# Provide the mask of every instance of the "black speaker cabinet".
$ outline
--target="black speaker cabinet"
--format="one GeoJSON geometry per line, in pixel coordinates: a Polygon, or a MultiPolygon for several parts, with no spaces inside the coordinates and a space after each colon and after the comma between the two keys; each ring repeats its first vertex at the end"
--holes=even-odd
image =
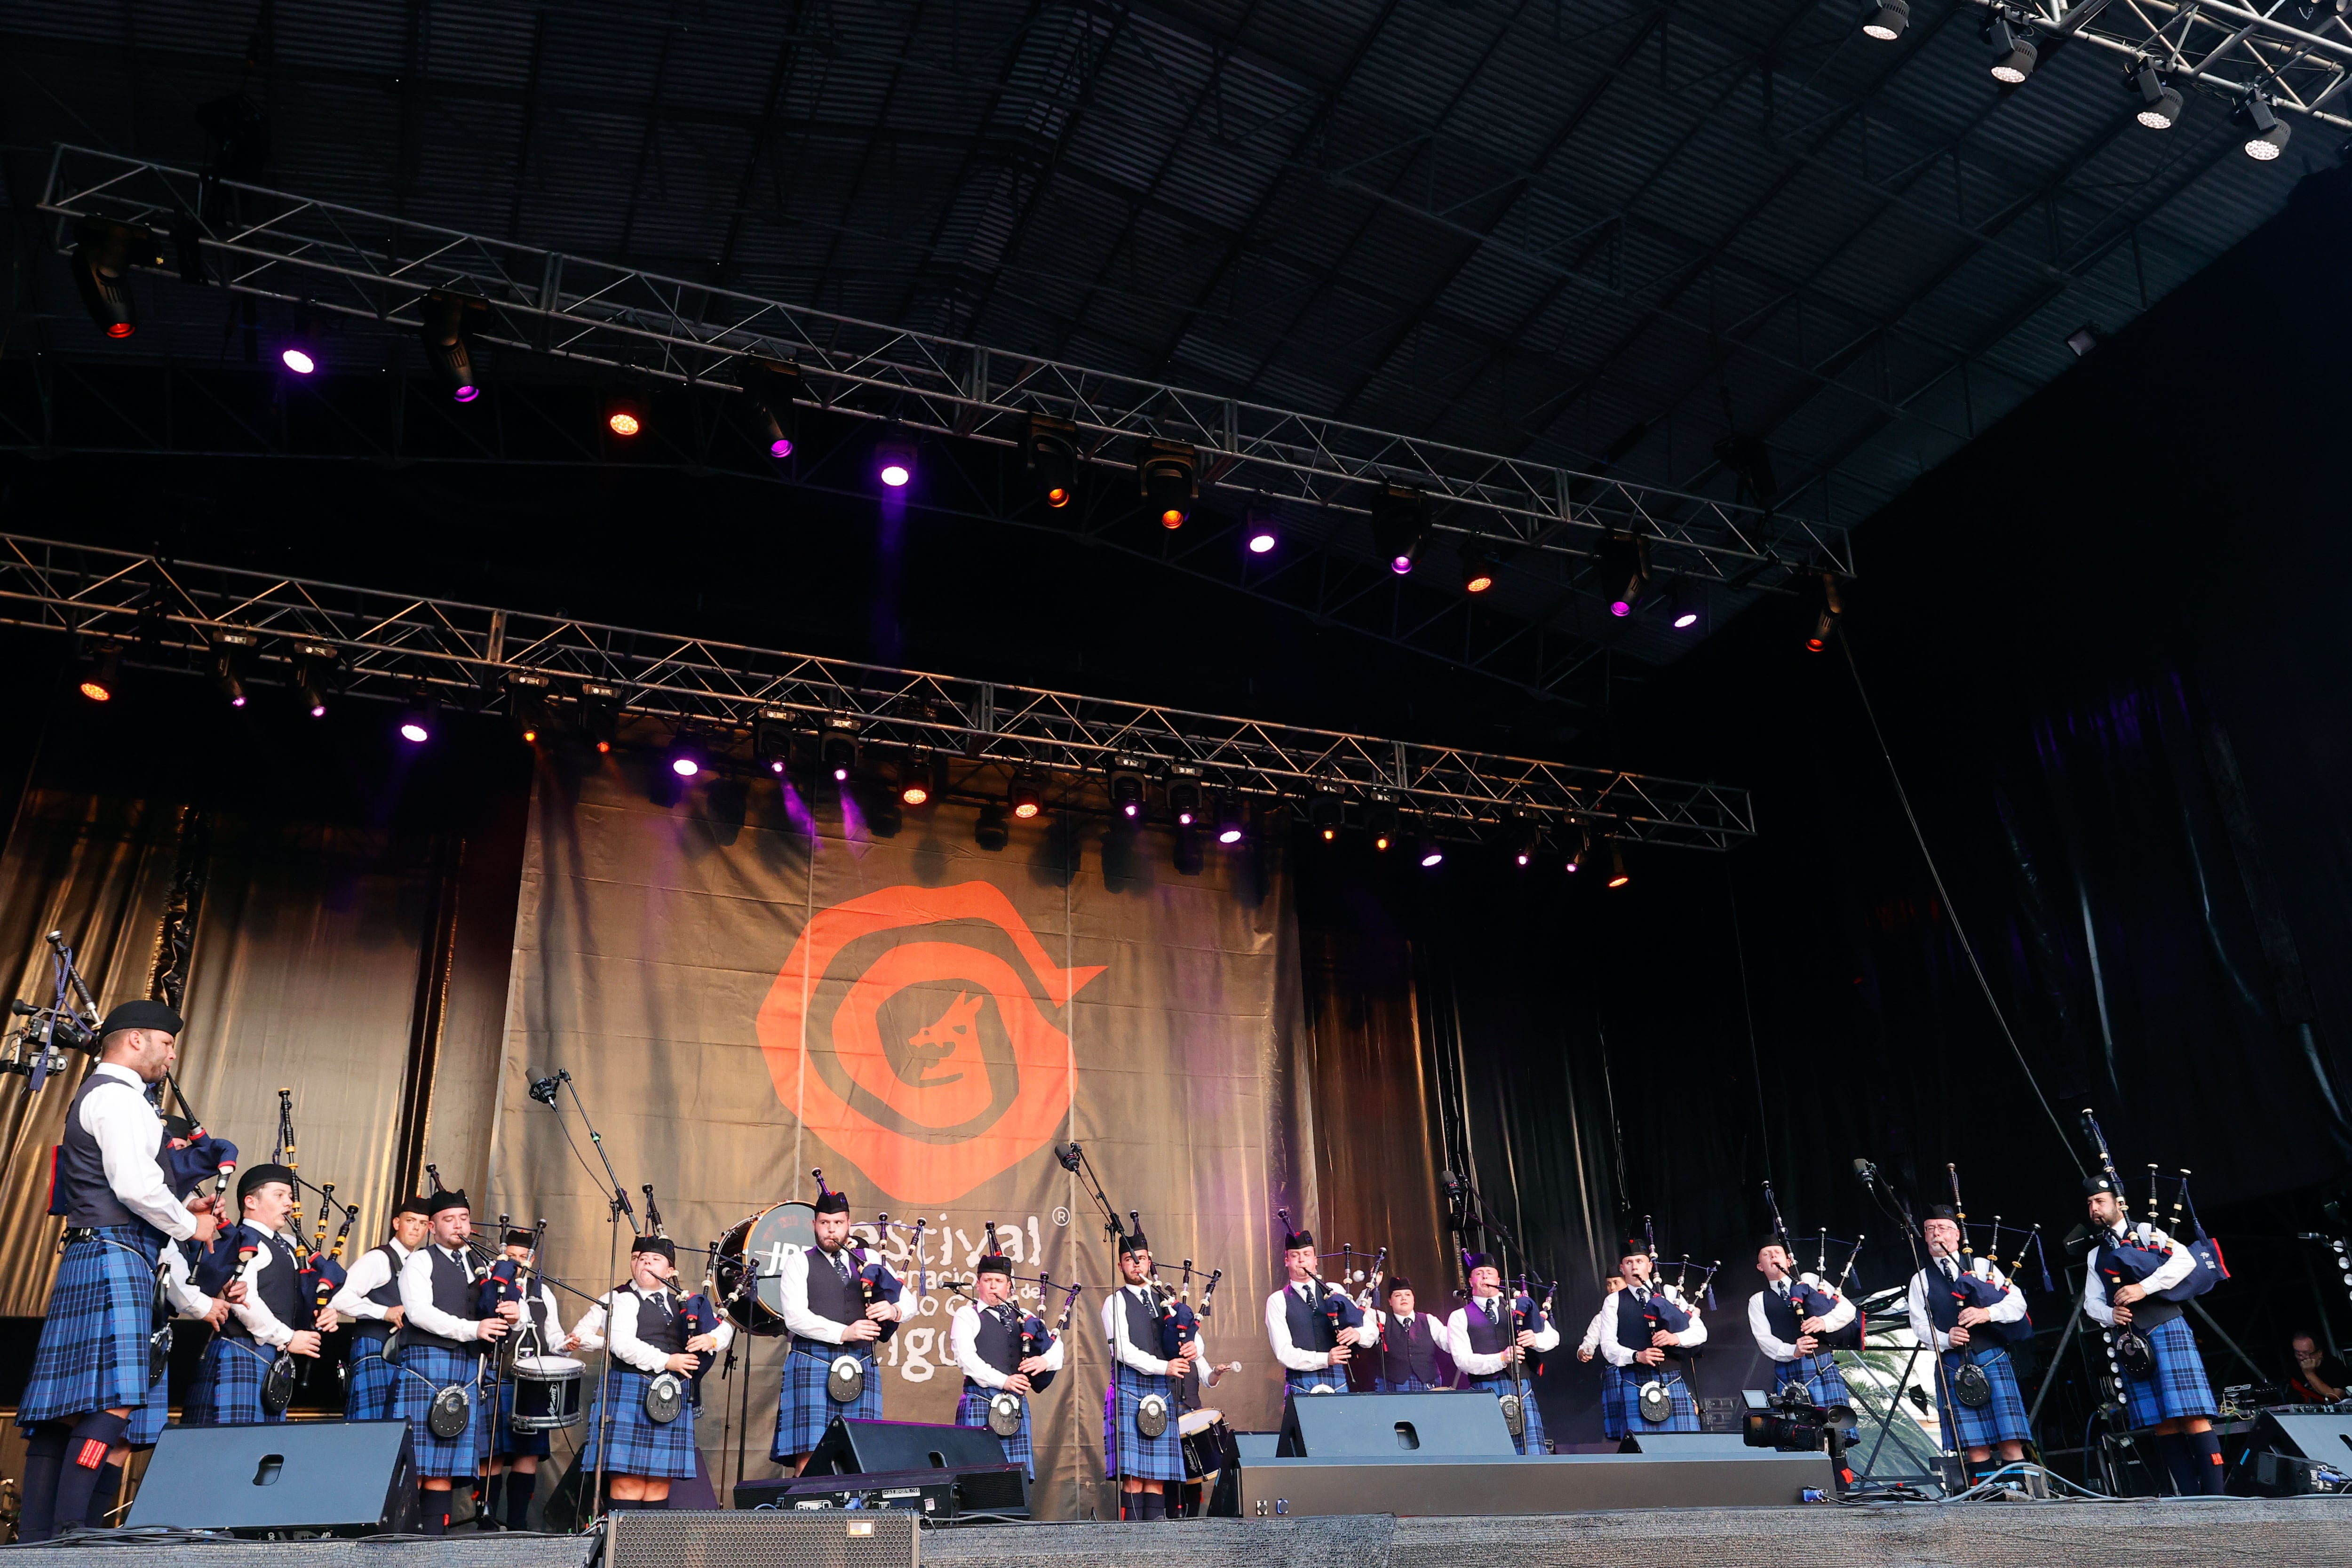
{"type": "Polygon", "coordinates": [[[411,1532],[417,1530],[420,1513],[409,1428],[405,1421],[311,1422],[236,1426],[168,1427],[162,1433],[127,1519],[129,1527],[163,1526],[225,1531],[245,1538],[276,1540],[411,1532]]]}
{"type": "Polygon", "coordinates": [[[804,1476],[850,1475],[920,1470],[997,1468],[1006,1463],[1001,1441],[986,1429],[900,1422],[854,1420],[836,1417],[830,1425],[801,1472],[804,1476]]]}
{"type": "Polygon", "coordinates": [[[680,1564],[723,1563],[785,1568],[915,1568],[919,1515],[912,1511],[857,1510],[761,1511],[625,1511],[611,1519],[605,1553],[605,1568],[679,1568],[680,1564]]]}
{"type": "Polygon", "coordinates": [[[1362,1458],[1509,1456],[1516,1452],[1496,1396],[1482,1390],[1290,1396],[1275,1451],[1283,1458],[1362,1458]]]}
{"type": "Polygon", "coordinates": [[[2305,1412],[2267,1411],[2259,1415],[2245,1449],[2242,1483],[2259,1495],[2278,1496],[2302,1495],[2315,1490],[2319,1466],[2342,1476],[2352,1476],[2352,1415],[2327,1411],[2305,1412]]]}

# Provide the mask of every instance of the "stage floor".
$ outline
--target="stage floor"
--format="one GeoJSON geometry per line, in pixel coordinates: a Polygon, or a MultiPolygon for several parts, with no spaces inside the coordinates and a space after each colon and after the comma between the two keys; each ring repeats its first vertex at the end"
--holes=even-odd
{"type": "MultiPolygon", "coordinates": [[[[1131,1524],[1045,1523],[943,1530],[922,1536],[919,1551],[925,1563],[965,1568],[1617,1568],[1631,1558],[1647,1568],[1724,1568],[1764,1562],[1879,1568],[2009,1568],[2012,1565],[2160,1563],[2167,1568],[2239,1568],[2256,1561],[2282,1565],[2352,1564],[2352,1497],[2308,1499],[2051,1503],[1886,1504],[1770,1509],[1641,1510],[1489,1519],[1355,1516],[1131,1524]]],[[[163,1543],[37,1550],[100,1552],[116,1568],[586,1568],[592,1538],[464,1534],[439,1541],[163,1543]]]]}

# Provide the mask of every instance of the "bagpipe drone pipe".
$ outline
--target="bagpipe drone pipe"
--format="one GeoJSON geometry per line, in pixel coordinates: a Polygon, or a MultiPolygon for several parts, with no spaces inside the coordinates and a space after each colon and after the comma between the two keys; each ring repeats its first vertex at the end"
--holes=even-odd
{"type": "MultiPolygon", "coordinates": [[[[2173,1261],[2175,1247],[2185,1248],[2192,1260],[2189,1275],[2173,1285],[2149,1293],[2157,1300],[2177,1305],[2204,1295],[2230,1276],[2219,1242],[2205,1233],[2189,1196],[2189,1171],[2182,1170],[2176,1180],[2168,1246],[2155,1240],[2161,1203],[2159,1168],[2149,1163],[2147,1210],[2142,1219],[2132,1223],[2126,1190],[2095,1113],[2087,1107],[2082,1113],[2083,1123],[2095,1146],[2101,1169],[2128,1225],[2125,1241],[2105,1249],[2104,1260],[2096,1264],[2111,1296],[2120,1286],[2142,1282],[2173,1261]]],[[[2095,1248],[2104,1238],[2095,1236],[2087,1237],[2095,1248]]]]}

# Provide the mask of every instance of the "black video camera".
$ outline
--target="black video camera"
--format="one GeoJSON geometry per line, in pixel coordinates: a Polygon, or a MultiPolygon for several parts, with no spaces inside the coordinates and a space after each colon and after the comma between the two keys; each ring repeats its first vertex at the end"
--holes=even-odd
{"type": "Polygon", "coordinates": [[[1786,1452],[1819,1452],[1827,1447],[1833,1461],[1841,1458],[1853,1417],[1851,1406],[1825,1407],[1814,1402],[1803,1384],[1790,1384],[1769,1395],[1758,1389],[1744,1390],[1745,1409],[1742,1434],[1744,1446],[1786,1452]]]}

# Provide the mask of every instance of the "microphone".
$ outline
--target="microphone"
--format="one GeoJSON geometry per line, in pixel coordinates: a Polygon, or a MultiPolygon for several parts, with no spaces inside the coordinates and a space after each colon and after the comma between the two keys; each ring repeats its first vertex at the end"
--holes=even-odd
{"type": "Polygon", "coordinates": [[[559,1078],[551,1076],[535,1079],[530,1085],[529,1092],[530,1098],[551,1108],[556,1107],[559,1087],[559,1078]]]}
{"type": "Polygon", "coordinates": [[[1866,1185],[1874,1183],[1877,1178],[1877,1169],[1872,1162],[1865,1158],[1857,1157],[1853,1162],[1853,1167],[1856,1174],[1866,1185]]]}
{"type": "Polygon", "coordinates": [[[1066,1171],[1076,1173],[1079,1169],[1083,1155],[1081,1146],[1075,1141],[1056,1151],[1057,1161],[1066,1171]]]}

